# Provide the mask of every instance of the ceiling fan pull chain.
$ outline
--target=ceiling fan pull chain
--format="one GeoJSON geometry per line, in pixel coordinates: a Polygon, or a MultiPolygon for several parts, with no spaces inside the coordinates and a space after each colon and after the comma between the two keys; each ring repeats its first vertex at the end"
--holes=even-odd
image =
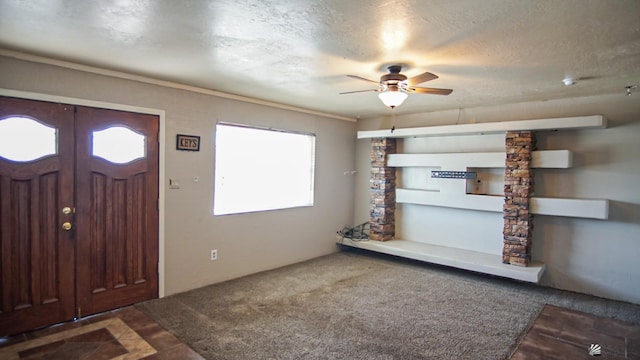
{"type": "Polygon", "coordinates": [[[395,129],[395,107],[391,107],[392,111],[392,124],[391,133],[393,133],[395,129]]]}

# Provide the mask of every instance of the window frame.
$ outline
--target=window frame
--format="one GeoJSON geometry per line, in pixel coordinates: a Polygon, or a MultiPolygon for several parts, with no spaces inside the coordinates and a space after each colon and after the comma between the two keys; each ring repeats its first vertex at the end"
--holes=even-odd
{"type": "MultiPolygon", "coordinates": [[[[218,121],[216,125],[214,137],[214,183],[213,206],[212,210],[214,216],[222,216],[280,210],[308,207],[313,207],[315,202],[315,187],[316,151],[317,135],[312,133],[276,128],[218,121]],[[302,196],[293,203],[285,201],[277,204],[273,203],[267,207],[261,206],[256,206],[257,202],[240,210],[236,209],[230,210],[219,203],[220,199],[219,197],[224,185],[220,183],[221,179],[219,177],[224,169],[220,169],[220,140],[218,139],[220,126],[225,127],[251,130],[293,135],[304,136],[309,143],[308,154],[311,158],[305,159],[310,167],[301,170],[300,174],[307,170],[309,173],[303,176],[305,182],[304,191],[307,191],[305,200],[300,200],[302,196]]],[[[260,153],[261,149],[257,148],[250,148],[249,151],[256,154],[260,153]]],[[[289,150],[285,153],[290,154],[300,153],[296,150],[289,150]]],[[[255,166],[255,163],[246,164],[242,166],[255,166]]],[[[277,142],[276,138],[270,141],[277,142]]],[[[283,180],[285,178],[277,178],[283,180]]]]}

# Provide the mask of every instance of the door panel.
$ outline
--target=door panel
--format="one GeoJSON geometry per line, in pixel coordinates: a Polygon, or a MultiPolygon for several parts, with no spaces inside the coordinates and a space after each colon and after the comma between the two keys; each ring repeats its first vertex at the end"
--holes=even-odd
{"type": "MultiPolygon", "coordinates": [[[[72,220],[72,214],[62,214],[62,207],[72,207],[74,182],[73,171],[74,117],[73,106],[10,98],[0,97],[0,120],[15,116],[31,119],[56,129],[57,153],[30,161],[13,161],[0,157],[0,336],[11,334],[70,319],[74,313],[74,250],[72,232],[63,230],[62,223],[72,220]]],[[[28,143],[32,139],[24,138],[28,143]]]]}
{"type": "Polygon", "coordinates": [[[11,98],[0,97],[0,336],[13,334],[150,299],[156,298],[158,289],[158,120],[156,116],[11,98]],[[12,136],[6,136],[16,123],[29,124],[36,130],[21,131],[19,142],[12,136]],[[55,144],[39,148],[40,141],[33,137],[39,132],[55,140],[55,144]],[[130,143],[139,144],[131,155],[121,151],[130,143]],[[109,147],[108,135],[115,132],[117,142],[109,147]],[[99,143],[97,154],[93,153],[93,138],[99,143]],[[122,127],[112,131],[93,133],[114,127],[122,127]]]}
{"type": "MultiPolygon", "coordinates": [[[[78,204],[77,213],[78,303],[83,316],[157,297],[158,229],[158,124],[156,116],[93,108],[77,107],[77,190],[78,204]],[[126,163],[111,162],[102,155],[93,155],[93,133],[113,127],[123,127],[146,137],[144,156],[126,163]]],[[[119,149],[123,144],[117,142],[113,146],[119,149]]]]}

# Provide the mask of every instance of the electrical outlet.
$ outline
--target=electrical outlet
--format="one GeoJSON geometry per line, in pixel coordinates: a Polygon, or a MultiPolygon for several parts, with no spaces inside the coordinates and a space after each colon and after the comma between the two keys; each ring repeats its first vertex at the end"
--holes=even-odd
{"type": "Polygon", "coordinates": [[[211,260],[213,261],[217,260],[218,252],[217,254],[217,249],[213,249],[212,251],[211,249],[211,260]]]}

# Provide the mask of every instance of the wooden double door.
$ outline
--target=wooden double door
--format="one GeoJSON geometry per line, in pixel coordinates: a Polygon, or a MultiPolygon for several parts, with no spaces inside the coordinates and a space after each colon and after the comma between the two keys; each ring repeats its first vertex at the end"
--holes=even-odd
{"type": "Polygon", "coordinates": [[[0,336],[9,335],[158,297],[158,116],[5,97],[0,98],[0,336]]]}

